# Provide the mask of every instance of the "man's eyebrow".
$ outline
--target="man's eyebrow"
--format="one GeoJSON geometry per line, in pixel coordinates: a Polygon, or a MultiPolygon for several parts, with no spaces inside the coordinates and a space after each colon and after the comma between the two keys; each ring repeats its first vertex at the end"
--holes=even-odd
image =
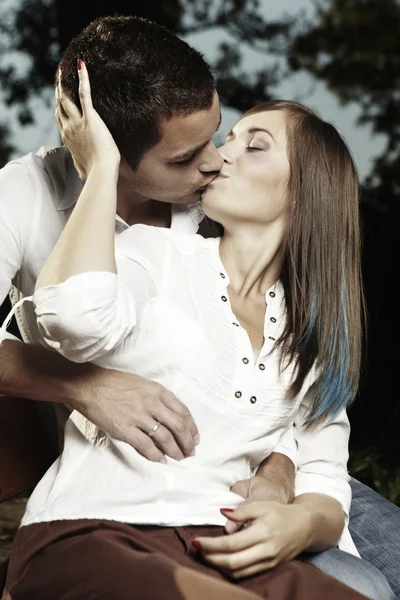
{"type": "MultiPolygon", "coordinates": [[[[275,139],[271,132],[268,130],[264,128],[258,127],[250,127],[245,133],[254,134],[258,132],[263,132],[267,133],[275,142],[275,139]]],[[[228,134],[227,133],[227,138],[231,136],[235,136],[233,130],[230,130],[228,134]]]]}
{"type": "MultiPolygon", "coordinates": [[[[170,158],[169,161],[171,162],[175,162],[179,161],[184,160],[189,157],[193,156],[202,150],[209,142],[210,141],[206,141],[204,144],[200,145],[195,148],[170,158]]],[[[220,116],[219,120],[218,125],[215,131],[217,131],[218,130],[220,126],[222,121],[222,116],[220,111],[220,116]]]]}

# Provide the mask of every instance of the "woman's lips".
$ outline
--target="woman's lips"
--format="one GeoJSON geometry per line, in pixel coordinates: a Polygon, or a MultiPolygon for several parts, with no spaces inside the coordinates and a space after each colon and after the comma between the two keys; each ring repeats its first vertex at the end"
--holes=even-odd
{"type": "Polygon", "coordinates": [[[210,181],[207,185],[203,187],[198,189],[198,191],[200,191],[202,195],[203,196],[208,187],[218,180],[221,179],[226,179],[230,177],[226,175],[221,173],[220,173],[210,181]]]}
{"type": "Polygon", "coordinates": [[[224,174],[221,173],[215,177],[211,183],[215,182],[216,181],[222,179],[226,179],[230,177],[224,174]]]}

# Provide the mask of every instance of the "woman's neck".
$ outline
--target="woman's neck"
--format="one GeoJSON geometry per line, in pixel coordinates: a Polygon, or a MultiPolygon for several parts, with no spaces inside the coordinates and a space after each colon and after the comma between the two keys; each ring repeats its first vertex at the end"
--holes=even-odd
{"type": "Polygon", "coordinates": [[[258,228],[252,225],[236,227],[225,230],[220,245],[220,257],[228,274],[230,281],[230,286],[238,296],[243,298],[261,295],[265,296],[269,288],[279,279],[283,262],[284,249],[283,245],[284,233],[283,225],[278,221],[270,225],[258,228]]]}

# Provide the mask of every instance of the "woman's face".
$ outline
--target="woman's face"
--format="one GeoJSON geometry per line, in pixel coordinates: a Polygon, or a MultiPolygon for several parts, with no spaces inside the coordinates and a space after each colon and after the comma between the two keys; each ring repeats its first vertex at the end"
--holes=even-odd
{"type": "Polygon", "coordinates": [[[225,226],[236,221],[242,223],[268,224],[278,220],[287,220],[289,213],[287,183],[289,179],[290,167],[286,150],[287,144],[285,114],[282,110],[262,112],[245,117],[238,121],[228,135],[226,142],[219,150],[224,160],[224,165],[217,178],[210,183],[203,196],[203,209],[206,215],[225,226]]]}

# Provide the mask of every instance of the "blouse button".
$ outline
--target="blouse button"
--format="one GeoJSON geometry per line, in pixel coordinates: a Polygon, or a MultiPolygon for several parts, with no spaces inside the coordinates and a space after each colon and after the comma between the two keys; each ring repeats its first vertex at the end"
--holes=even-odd
{"type": "Polygon", "coordinates": [[[267,338],[273,341],[274,341],[277,339],[271,336],[270,336],[267,338]]]}
{"type": "Polygon", "coordinates": [[[220,274],[221,278],[225,279],[225,274],[221,272],[220,274]]]}
{"type": "Polygon", "coordinates": [[[243,359],[242,357],[242,361],[244,364],[248,364],[249,363],[249,359],[245,357],[243,359]]]}
{"type": "Polygon", "coordinates": [[[276,293],[275,295],[275,292],[271,291],[270,293],[269,291],[269,296],[271,297],[275,297],[276,293]]]}
{"type": "Polygon", "coordinates": [[[265,369],[265,365],[262,363],[260,363],[259,366],[258,366],[261,371],[264,371],[265,369]]]}
{"type": "Polygon", "coordinates": [[[253,404],[256,403],[257,399],[255,396],[253,396],[250,398],[250,402],[253,404]]]}
{"type": "Polygon", "coordinates": [[[235,397],[237,398],[241,398],[242,394],[240,391],[236,391],[235,393],[235,397]]]}
{"type": "Polygon", "coordinates": [[[232,324],[237,327],[239,327],[239,324],[235,322],[232,323],[232,324]]]}
{"type": "Polygon", "coordinates": [[[221,300],[224,302],[228,301],[227,300],[227,297],[225,296],[221,296],[221,300]]]}
{"type": "Polygon", "coordinates": [[[276,323],[276,318],[272,317],[271,316],[270,320],[272,323],[276,323]]]}

